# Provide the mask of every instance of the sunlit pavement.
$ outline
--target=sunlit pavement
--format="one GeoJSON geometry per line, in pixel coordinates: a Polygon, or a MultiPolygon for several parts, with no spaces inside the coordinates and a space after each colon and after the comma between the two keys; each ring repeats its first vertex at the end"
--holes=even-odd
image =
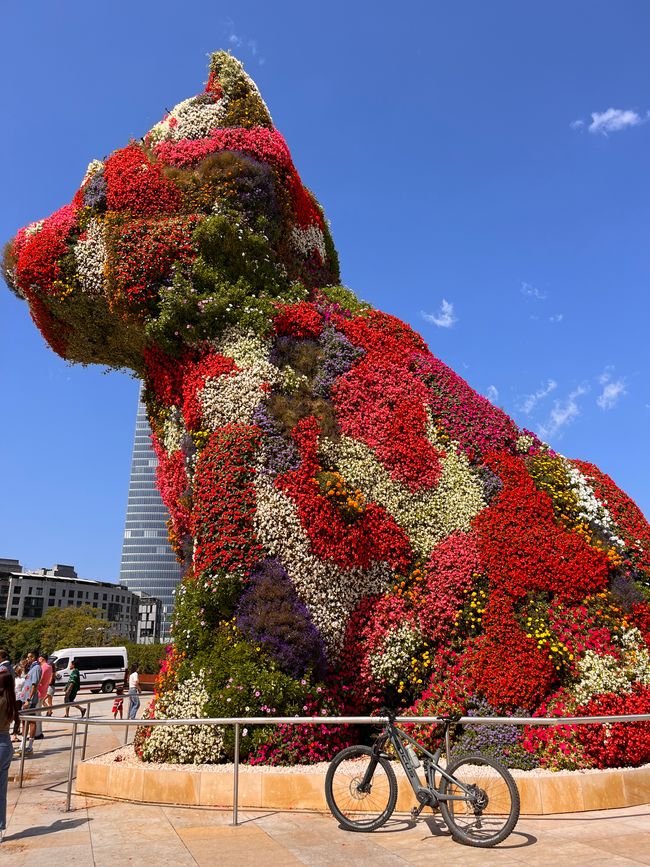
{"type": "MultiPolygon", "coordinates": [[[[70,865],[143,865],[161,867],[176,865],[255,865],[344,865],[358,863],[381,867],[385,865],[477,864],[576,865],[650,864],[650,805],[609,811],[522,818],[510,838],[494,850],[471,849],[453,842],[439,817],[424,814],[416,823],[399,816],[380,830],[366,835],[342,831],[331,817],[318,814],[240,811],[240,826],[232,827],[231,811],[132,804],[73,795],[73,812],[65,813],[70,732],[57,722],[45,726],[46,739],[35,743],[34,755],[26,761],[25,787],[20,791],[16,782],[9,783],[7,832],[0,848],[0,864],[63,867],[70,865]]],[[[123,741],[123,729],[90,729],[88,755],[93,755],[116,747],[123,741]]],[[[93,715],[110,713],[111,699],[93,707],[93,715]]],[[[18,774],[18,761],[13,762],[10,774],[18,774]]]]}

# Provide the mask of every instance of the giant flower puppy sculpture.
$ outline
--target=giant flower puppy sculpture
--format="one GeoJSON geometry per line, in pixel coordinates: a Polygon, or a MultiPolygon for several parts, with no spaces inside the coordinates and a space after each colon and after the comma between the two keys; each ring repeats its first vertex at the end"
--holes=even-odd
{"type": "MultiPolygon", "coordinates": [[[[197,683],[204,715],[367,712],[387,701],[426,712],[476,701],[482,712],[647,711],[650,705],[649,616],[650,529],[637,507],[596,467],[555,453],[497,409],[430,353],[424,341],[404,323],[357,300],[339,281],[337,256],[321,209],[298,175],[287,148],[254,84],[232,56],[215,53],[204,92],[181,103],[143,137],[90,166],[70,205],[20,231],[6,249],[5,274],[51,347],[69,361],[129,368],[143,379],[163,499],[171,512],[170,539],[185,569],[176,607],[173,644],[160,676],[154,713],[172,715],[189,706],[184,683],[197,683]]],[[[649,729],[637,727],[497,735],[492,745],[508,762],[566,767],[650,761],[649,729]]],[[[246,734],[244,751],[252,761],[309,761],[324,758],[346,739],[345,730],[261,728],[246,734]]],[[[172,745],[173,737],[146,746],[145,758],[193,757],[172,745]]],[[[196,747],[217,761],[231,750],[227,732],[196,747]]]]}

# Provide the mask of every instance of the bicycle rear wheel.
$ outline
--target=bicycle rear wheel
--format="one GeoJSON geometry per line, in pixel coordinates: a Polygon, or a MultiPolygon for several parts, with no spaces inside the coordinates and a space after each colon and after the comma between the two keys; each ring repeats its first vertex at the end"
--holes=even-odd
{"type": "Polygon", "coordinates": [[[442,777],[441,794],[457,796],[461,800],[440,801],[440,810],[453,838],[469,846],[485,848],[492,847],[503,841],[512,831],[519,817],[520,801],[518,789],[510,772],[498,762],[485,756],[475,755],[454,760],[446,770],[458,782],[451,782],[442,777]],[[459,783],[470,790],[467,796],[459,783]]]}
{"type": "Polygon", "coordinates": [[[353,831],[372,831],[384,824],[394,812],[398,790],[395,774],[387,759],[380,757],[375,757],[371,748],[359,745],[346,748],[336,755],[329,766],[325,783],[325,793],[328,806],[334,816],[345,829],[353,831]],[[376,763],[372,775],[365,785],[366,775],[372,763],[376,763]]]}

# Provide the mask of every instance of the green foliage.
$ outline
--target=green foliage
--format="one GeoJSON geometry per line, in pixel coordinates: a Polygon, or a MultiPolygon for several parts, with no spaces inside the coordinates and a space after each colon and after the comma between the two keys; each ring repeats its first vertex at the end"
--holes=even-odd
{"type": "Polygon", "coordinates": [[[142,324],[139,320],[128,314],[117,316],[115,311],[111,310],[105,297],[100,295],[88,295],[79,290],[73,290],[71,295],[64,297],[48,297],[46,303],[53,316],[67,327],[66,357],[69,361],[84,364],[102,364],[115,369],[128,369],[141,372],[143,367],[142,357],[145,341],[142,324]]]}
{"type": "Polygon", "coordinates": [[[122,644],[124,639],[119,636],[107,635],[112,626],[103,619],[101,610],[86,606],[49,609],[43,617],[16,621],[0,621],[0,645],[7,649],[12,661],[16,661],[24,656],[29,650],[41,649],[45,656],[63,647],[87,647],[100,646],[105,643],[122,644]]]}
{"type": "Polygon", "coordinates": [[[160,669],[160,664],[165,655],[167,645],[163,643],[151,644],[137,644],[133,642],[128,642],[124,643],[116,640],[113,644],[124,644],[127,651],[129,666],[138,665],[140,674],[157,675],[160,669]]]}
{"type": "Polygon", "coordinates": [[[305,299],[308,291],[300,284],[290,284],[265,236],[255,233],[230,216],[216,215],[201,222],[195,231],[194,238],[200,252],[189,273],[177,271],[170,287],[161,288],[157,317],[147,322],[145,331],[149,339],[165,351],[174,355],[182,344],[197,345],[214,338],[229,326],[238,326],[262,334],[268,332],[275,309],[275,301],[293,303],[305,299]]]}
{"type": "Polygon", "coordinates": [[[48,610],[42,619],[41,645],[44,652],[49,654],[58,649],[68,647],[93,647],[103,645],[108,637],[109,624],[103,619],[101,610],[86,605],[78,608],[72,607],[62,609],[58,608],[52,608],[48,610]]]}
{"type": "Polygon", "coordinates": [[[227,96],[227,112],[222,124],[226,127],[231,126],[235,127],[242,126],[247,128],[258,126],[272,127],[272,122],[267,108],[251,79],[244,72],[238,61],[226,52],[220,51],[212,54],[210,68],[210,72],[214,74],[220,82],[223,93],[227,96]]]}
{"type": "Polygon", "coordinates": [[[330,302],[339,304],[343,308],[348,310],[354,315],[362,315],[373,309],[370,304],[357,298],[355,294],[348,288],[341,286],[328,286],[320,289],[319,292],[323,294],[330,302]]]}
{"type": "Polygon", "coordinates": [[[284,435],[288,437],[299,421],[304,418],[314,416],[318,419],[321,431],[323,435],[335,441],[339,439],[339,433],[334,411],[330,402],[314,395],[308,384],[298,383],[296,388],[290,394],[274,392],[268,399],[266,404],[270,413],[279,424],[284,435]]]}
{"type": "MultiPolygon", "coordinates": [[[[301,713],[310,692],[313,688],[308,679],[294,679],[280,671],[275,662],[265,655],[261,646],[245,640],[232,621],[222,623],[216,633],[212,632],[205,650],[196,657],[186,660],[180,667],[179,682],[193,673],[197,674],[204,669],[206,691],[210,697],[205,709],[208,717],[256,716],[273,715],[281,709],[282,714],[292,715],[301,713]]],[[[251,750],[268,739],[271,727],[254,727],[242,741],[242,758],[246,757],[251,750]]],[[[233,757],[234,736],[232,728],[228,727],[224,732],[224,751],[229,760],[233,757]]]]}
{"type": "Polygon", "coordinates": [[[2,261],[0,266],[0,270],[5,281],[10,290],[20,299],[24,301],[24,296],[15,281],[15,274],[16,258],[13,239],[4,244],[2,252],[2,261]]]}
{"type": "Polygon", "coordinates": [[[267,409],[277,422],[285,436],[289,437],[299,420],[314,415],[319,421],[322,434],[337,441],[339,434],[334,412],[331,402],[322,398],[314,392],[314,379],[322,369],[323,349],[313,340],[299,340],[297,341],[277,341],[275,349],[275,362],[284,372],[284,387],[279,391],[274,391],[266,401],[267,409]]]}
{"type": "Polygon", "coordinates": [[[26,655],[28,651],[41,647],[42,625],[43,617],[34,620],[6,621],[2,624],[2,646],[8,651],[11,661],[15,663],[26,655]]]}
{"type": "Polygon", "coordinates": [[[222,573],[198,579],[191,577],[183,580],[177,590],[173,629],[175,645],[178,652],[184,652],[189,659],[211,651],[214,638],[213,633],[219,626],[222,620],[232,617],[242,589],[241,577],[236,573],[222,573]]]}

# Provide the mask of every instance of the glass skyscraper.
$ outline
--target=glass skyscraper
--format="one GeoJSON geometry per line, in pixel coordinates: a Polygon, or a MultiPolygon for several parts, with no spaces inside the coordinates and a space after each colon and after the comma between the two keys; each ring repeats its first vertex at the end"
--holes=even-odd
{"type": "Polygon", "coordinates": [[[169,514],[161,499],[156,483],[156,469],[158,461],[150,441],[151,432],[143,402],[140,394],[137,413],[119,581],[132,591],[141,591],[162,601],[162,615],[161,632],[163,640],[168,639],[174,602],[174,591],[181,578],[181,569],[172,550],[168,539],[167,524],[169,514]]]}

